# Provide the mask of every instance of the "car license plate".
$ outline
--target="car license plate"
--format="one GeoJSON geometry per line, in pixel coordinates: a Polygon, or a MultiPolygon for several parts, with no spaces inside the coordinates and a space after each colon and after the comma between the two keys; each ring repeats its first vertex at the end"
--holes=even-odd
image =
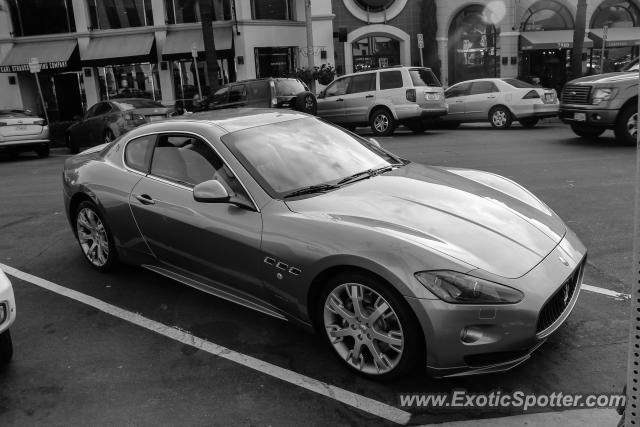
{"type": "Polygon", "coordinates": [[[430,101],[437,100],[438,97],[437,94],[433,93],[426,93],[426,100],[432,100],[430,101]]]}
{"type": "Polygon", "coordinates": [[[574,113],[574,120],[577,121],[582,121],[582,122],[586,121],[586,113],[574,113]]]}
{"type": "Polygon", "coordinates": [[[27,125],[21,124],[17,125],[16,124],[16,129],[22,131],[27,130],[27,125]]]}

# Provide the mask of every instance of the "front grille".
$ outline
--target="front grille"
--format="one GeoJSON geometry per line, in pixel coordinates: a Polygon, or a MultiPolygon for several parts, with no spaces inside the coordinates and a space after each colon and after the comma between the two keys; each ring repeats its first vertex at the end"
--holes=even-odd
{"type": "Polygon", "coordinates": [[[589,104],[589,99],[591,88],[591,86],[579,85],[566,85],[562,92],[562,103],[567,104],[589,104]]]}
{"type": "Polygon", "coordinates": [[[543,307],[540,313],[537,324],[537,334],[548,328],[568,309],[573,298],[580,285],[580,281],[585,261],[583,261],[574,271],[571,275],[556,292],[546,303],[543,307]]]}

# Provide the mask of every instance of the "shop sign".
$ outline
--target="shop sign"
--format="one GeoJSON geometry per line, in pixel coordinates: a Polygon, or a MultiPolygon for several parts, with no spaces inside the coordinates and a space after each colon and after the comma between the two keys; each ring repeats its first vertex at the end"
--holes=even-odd
{"type": "MultiPolygon", "coordinates": [[[[0,72],[4,73],[8,73],[26,71],[30,71],[30,66],[27,62],[27,64],[7,65],[0,66],[0,72]]],[[[50,62],[40,63],[41,70],[45,70],[62,69],[68,67],[67,61],[54,61],[50,62]]]]}
{"type": "Polygon", "coordinates": [[[558,44],[559,48],[572,48],[573,43],[571,42],[559,42],[558,44]]]}

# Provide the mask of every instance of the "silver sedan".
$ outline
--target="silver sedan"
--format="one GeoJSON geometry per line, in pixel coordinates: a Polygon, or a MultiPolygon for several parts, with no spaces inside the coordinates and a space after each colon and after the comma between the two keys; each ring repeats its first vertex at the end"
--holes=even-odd
{"type": "Polygon", "coordinates": [[[494,128],[503,129],[509,128],[514,120],[519,121],[522,126],[528,128],[534,127],[541,118],[556,117],[558,113],[559,103],[556,91],[552,89],[544,89],[514,78],[488,78],[462,82],[449,87],[445,92],[445,98],[449,108],[448,114],[440,119],[449,127],[455,127],[461,123],[489,121],[494,128]]]}

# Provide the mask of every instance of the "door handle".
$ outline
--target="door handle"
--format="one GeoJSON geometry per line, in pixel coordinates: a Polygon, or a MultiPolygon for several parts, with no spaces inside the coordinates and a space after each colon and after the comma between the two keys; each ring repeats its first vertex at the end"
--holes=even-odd
{"type": "Polygon", "coordinates": [[[345,100],[343,98],[339,98],[335,100],[338,102],[339,100],[341,102],[345,100]]]}
{"type": "Polygon", "coordinates": [[[488,96],[487,99],[494,99],[497,97],[495,96],[488,96]]]}
{"type": "Polygon", "coordinates": [[[155,202],[149,195],[145,194],[140,194],[142,195],[135,195],[135,198],[143,204],[147,205],[151,205],[155,204],[155,202]]]}
{"type": "Polygon", "coordinates": [[[456,100],[455,103],[462,103],[465,101],[460,100],[456,100]]]}
{"type": "Polygon", "coordinates": [[[367,94],[365,98],[372,98],[375,96],[371,94],[368,95],[367,94]]]}

